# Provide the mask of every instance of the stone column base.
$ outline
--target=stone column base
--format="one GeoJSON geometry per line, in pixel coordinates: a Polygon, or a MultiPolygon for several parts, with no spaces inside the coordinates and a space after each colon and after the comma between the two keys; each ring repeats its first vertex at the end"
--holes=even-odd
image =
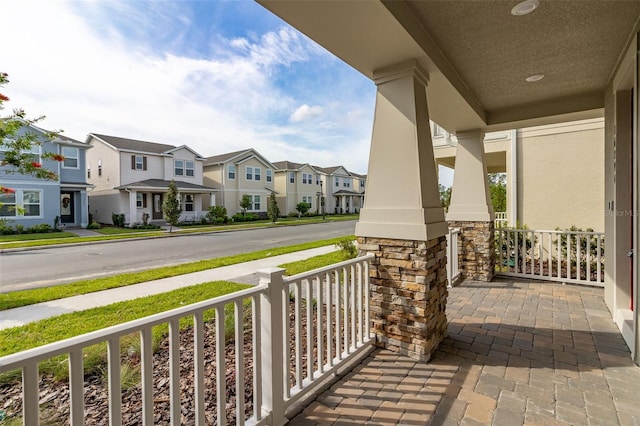
{"type": "Polygon", "coordinates": [[[445,337],[447,332],[447,322],[445,312],[447,297],[446,248],[446,237],[442,236],[428,241],[399,240],[369,237],[357,237],[360,251],[376,254],[370,269],[371,289],[370,308],[373,331],[376,335],[376,345],[418,360],[428,361],[445,337]]]}
{"type": "Polygon", "coordinates": [[[449,228],[461,228],[459,250],[458,254],[459,268],[463,278],[468,279],[488,282],[492,280],[494,276],[496,259],[494,221],[449,221],[449,228]]]}

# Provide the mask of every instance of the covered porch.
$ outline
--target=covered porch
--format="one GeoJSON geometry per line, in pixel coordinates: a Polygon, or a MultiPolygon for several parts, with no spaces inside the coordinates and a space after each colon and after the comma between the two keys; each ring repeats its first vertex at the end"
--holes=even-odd
{"type": "Polygon", "coordinates": [[[367,424],[378,425],[531,424],[560,425],[566,424],[625,425],[638,424],[640,417],[637,396],[640,391],[640,371],[631,360],[629,351],[604,302],[602,289],[499,277],[491,283],[465,281],[449,291],[447,310],[448,334],[428,364],[384,349],[376,349],[365,360],[319,396],[288,424],[294,425],[367,424]]]}

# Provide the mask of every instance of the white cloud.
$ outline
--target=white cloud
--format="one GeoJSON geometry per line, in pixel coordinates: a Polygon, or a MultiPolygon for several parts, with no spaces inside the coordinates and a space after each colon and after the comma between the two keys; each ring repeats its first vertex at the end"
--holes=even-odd
{"type": "Polygon", "coordinates": [[[294,111],[291,115],[289,120],[294,123],[299,122],[306,121],[319,116],[322,114],[323,110],[322,106],[310,106],[306,104],[303,104],[294,111]]]}
{"type": "MultiPolygon", "coordinates": [[[[226,39],[219,35],[210,36],[216,42],[213,54],[205,58],[192,56],[175,51],[158,51],[143,42],[143,31],[152,27],[141,13],[126,10],[140,20],[139,33],[133,38],[123,35],[102,13],[123,13],[117,10],[99,10],[100,2],[37,2],[37,9],[29,1],[11,0],[2,5],[8,17],[0,28],[0,38],[3,42],[2,71],[9,72],[11,83],[2,91],[13,99],[7,107],[23,107],[30,116],[47,115],[41,126],[52,129],[64,129],[67,136],[83,140],[90,131],[178,145],[187,144],[205,157],[252,146],[272,161],[288,160],[313,163],[324,166],[342,164],[356,172],[366,173],[373,96],[364,99],[370,105],[362,105],[363,99],[349,99],[326,110],[318,105],[304,104],[290,113],[301,102],[290,92],[277,85],[276,80],[294,64],[303,63],[326,53],[290,28],[284,27],[254,37],[226,39]],[[302,123],[323,114],[323,122],[314,126],[293,126],[287,123],[302,123]],[[29,31],[24,37],[24,23],[29,21],[29,31]],[[96,27],[101,17],[104,24],[96,27]]],[[[167,11],[156,10],[153,16],[168,26],[171,14],[176,15],[178,27],[190,24],[190,16],[176,11],[177,2],[158,2],[153,5],[171,5],[167,11]]],[[[321,96],[326,91],[309,80],[314,96],[321,96]]],[[[178,28],[176,38],[183,32],[178,28]]]]}

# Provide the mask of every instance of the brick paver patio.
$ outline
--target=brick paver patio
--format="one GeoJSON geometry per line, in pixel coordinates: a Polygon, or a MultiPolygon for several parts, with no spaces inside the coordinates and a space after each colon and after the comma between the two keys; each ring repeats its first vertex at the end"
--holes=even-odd
{"type": "Polygon", "coordinates": [[[377,349],[359,366],[325,392],[289,423],[293,425],[352,425],[356,424],[461,425],[640,425],[640,368],[634,364],[604,302],[602,289],[552,283],[498,279],[490,283],[466,282],[450,290],[447,310],[449,335],[429,363],[421,363],[405,356],[377,349]]]}

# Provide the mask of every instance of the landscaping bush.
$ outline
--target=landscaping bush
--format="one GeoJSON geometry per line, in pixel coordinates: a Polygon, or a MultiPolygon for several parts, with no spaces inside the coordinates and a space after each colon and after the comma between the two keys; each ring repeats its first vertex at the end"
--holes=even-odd
{"type": "Polygon", "coordinates": [[[161,227],[155,224],[134,224],[130,226],[130,229],[160,229],[161,227]]]}
{"type": "Polygon", "coordinates": [[[125,216],[124,214],[120,214],[112,213],[112,221],[114,226],[117,227],[124,227],[125,220],[125,216]]]}
{"type": "Polygon", "coordinates": [[[254,214],[246,214],[244,215],[240,214],[236,214],[231,217],[233,222],[245,222],[256,221],[260,219],[258,215],[254,214]]]}
{"type": "Polygon", "coordinates": [[[336,248],[342,249],[341,250],[345,259],[351,259],[356,257],[358,253],[358,250],[352,238],[348,237],[343,237],[335,244],[336,248]]]}
{"type": "Polygon", "coordinates": [[[223,206],[211,206],[208,211],[206,215],[207,220],[211,223],[228,223],[228,214],[226,208],[223,206]]]}
{"type": "Polygon", "coordinates": [[[94,221],[92,221],[88,226],[87,224],[87,229],[100,229],[101,227],[101,226],[98,222],[94,221]]]}

